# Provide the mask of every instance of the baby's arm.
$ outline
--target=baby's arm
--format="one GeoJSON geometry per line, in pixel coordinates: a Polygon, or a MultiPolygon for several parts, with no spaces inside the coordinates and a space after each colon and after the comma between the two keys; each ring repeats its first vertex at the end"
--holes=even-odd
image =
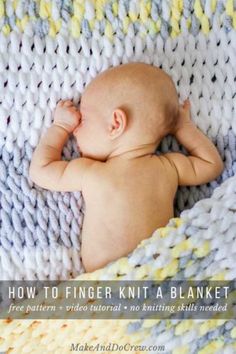
{"type": "Polygon", "coordinates": [[[178,141],[185,147],[190,156],[186,156],[180,153],[168,153],[164,155],[176,169],[178,176],[179,185],[197,185],[206,183],[214,179],[220,175],[224,166],[221,158],[215,146],[194,124],[191,120],[190,113],[190,103],[187,99],[181,107],[180,105],[179,120],[173,133],[178,141]]]}
{"type": "Polygon", "coordinates": [[[61,158],[62,149],[70,134],[78,124],[80,120],[80,113],[72,103],[71,101],[60,101],[56,108],[54,116],[54,121],[51,127],[47,130],[45,135],[41,139],[33,154],[32,160],[30,166],[29,175],[32,181],[41,187],[51,190],[58,191],[78,191],[82,189],[82,181],[85,173],[94,161],[86,158],[80,158],[69,161],[62,161],[61,158]]]}

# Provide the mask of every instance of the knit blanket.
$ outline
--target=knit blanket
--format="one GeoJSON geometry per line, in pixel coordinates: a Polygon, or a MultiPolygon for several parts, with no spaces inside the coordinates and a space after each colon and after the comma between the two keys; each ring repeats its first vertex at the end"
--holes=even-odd
{"type": "MultiPolygon", "coordinates": [[[[236,168],[235,66],[236,58],[236,12],[233,0],[195,0],[191,1],[177,0],[148,0],[48,1],[17,0],[0,2],[0,280],[41,279],[115,279],[123,277],[127,279],[195,279],[230,280],[236,277],[235,255],[236,199],[236,179],[234,175],[236,168]],[[193,122],[215,143],[224,162],[224,171],[217,180],[201,186],[179,188],[175,201],[175,216],[166,227],[158,230],[148,239],[144,241],[129,255],[91,274],[80,274],[84,272],[80,258],[80,235],[83,219],[83,200],[80,193],[63,193],[46,191],[33,184],[29,177],[29,165],[32,155],[41,135],[52,124],[52,112],[59,99],[70,99],[77,104],[84,88],[98,73],[112,66],[135,61],[145,62],[163,68],[174,80],[181,101],[190,97],[193,122]],[[153,257],[157,249],[160,257],[153,257]]],[[[0,321],[0,350],[9,350],[13,347],[15,353],[43,351],[57,353],[69,353],[69,341],[80,336],[85,342],[112,339],[119,342],[151,343],[166,344],[166,353],[235,353],[236,324],[234,320],[184,321],[151,320],[145,321],[78,321],[75,327],[73,321],[0,321]]],[[[164,139],[159,148],[159,153],[170,151],[186,151],[170,136],[164,139]]],[[[70,159],[78,156],[75,142],[71,137],[63,150],[63,159],[70,159]]]]}

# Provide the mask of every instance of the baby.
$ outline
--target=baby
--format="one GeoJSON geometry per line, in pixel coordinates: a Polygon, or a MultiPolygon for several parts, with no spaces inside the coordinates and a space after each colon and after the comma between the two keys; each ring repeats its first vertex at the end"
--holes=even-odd
{"type": "Polygon", "coordinates": [[[69,100],[59,102],[55,110],[53,124],[41,139],[33,155],[30,167],[30,177],[38,186],[55,191],[82,191],[86,207],[83,225],[81,254],[84,267],[88,273],[104,266],[108,263],[128,254],[144,239],[150,236],[157,228],[165,226],[173,215],[173,202],[178,186],[186,186],[203,184],[215,179],[223,171],[223,163],[214,145],[193,123],[190,116],[190,104],[187,99],[183,105],[179,105],[177,92],[170,76],[160,69],[144,63],[130,63],[108,69],[96,77],[86,88],[81,98],[80,110],[69,100]],[[154,151],[166,134],[172,134],[187,149],[189,156],[179,153],[168,153],[157,156],[154,151]],[[61,161],[61,155],[63,147],[72,132],[75,137],[81,157],[70,161],[61,161]]]}

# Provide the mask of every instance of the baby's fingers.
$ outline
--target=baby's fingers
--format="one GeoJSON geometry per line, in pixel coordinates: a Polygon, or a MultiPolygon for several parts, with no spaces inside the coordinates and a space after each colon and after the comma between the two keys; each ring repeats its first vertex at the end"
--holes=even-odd
{"type": "Polygon", "coordinates": [[[189,99],[186,100],[182,103],[184,104],[180,104],[179,108],[179,112],[181,116],[182,115],[190,114],[190,103],[189,99]]]}
{"type": "Polygon", "coordinates": [[[73,102],[69,100],[61,100],[56,104],[60,107],[68,107],[73,106],[73,102]]]}
{"type": "Polygon", "coordinates": [[[69,108],[68,110],[70,113],[71,114],[74,116],[78,117],[79,120],[81,116],[81,115],[80,111],[74,107],[69,108]]]}
{"type": "Polygon", "coordinates": [[[190,107],[190,100],[188,99],[186,99],[183,104],[183,108],[189,109],[190,107]]]}
{"type": "Polygon", "coordinates": [[[68,107],[73,106],[73,102],[69,100],[64,101],[64,104],[62,104],[66,107],[68,107]]]}
{"type": "Polygon", "coordinates": [[[80,111],[75,109],[70,109],[69,111],[72,116],[77,120],[80,121],[81,117],[80,111]]]}
{"type": "Polygon", "coordinates": [[[63,107],[67,108],[73,106],[73,102],[69,100],[65,100],[64,102],[63,100],[59,102],[59,104],[62,108],[63,107]]]}

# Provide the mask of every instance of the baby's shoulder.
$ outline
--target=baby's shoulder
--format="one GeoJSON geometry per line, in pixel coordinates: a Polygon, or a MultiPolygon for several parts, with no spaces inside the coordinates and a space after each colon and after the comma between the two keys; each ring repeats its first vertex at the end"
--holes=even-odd
{"type": "Polygon", "coordinates": [[[155,155],[156,157],[156,161],[160,163],[164,168],[170,170],[174,169],[174,164],[172,164],[171,159],[169,157],[170,153],[163,153],[165,154],[155,155]]]}
{"type": "Polygon", "coordinates": [[[175,166],[169,158],[169,152],[168,154],[164,154],[156,155],[155,158],[155,162],[159,171],[163,173],[162,174],[167,176],[170,181],[171,178],[171,180],[174,184],[178,184],[178,174],[175,166]]]}

